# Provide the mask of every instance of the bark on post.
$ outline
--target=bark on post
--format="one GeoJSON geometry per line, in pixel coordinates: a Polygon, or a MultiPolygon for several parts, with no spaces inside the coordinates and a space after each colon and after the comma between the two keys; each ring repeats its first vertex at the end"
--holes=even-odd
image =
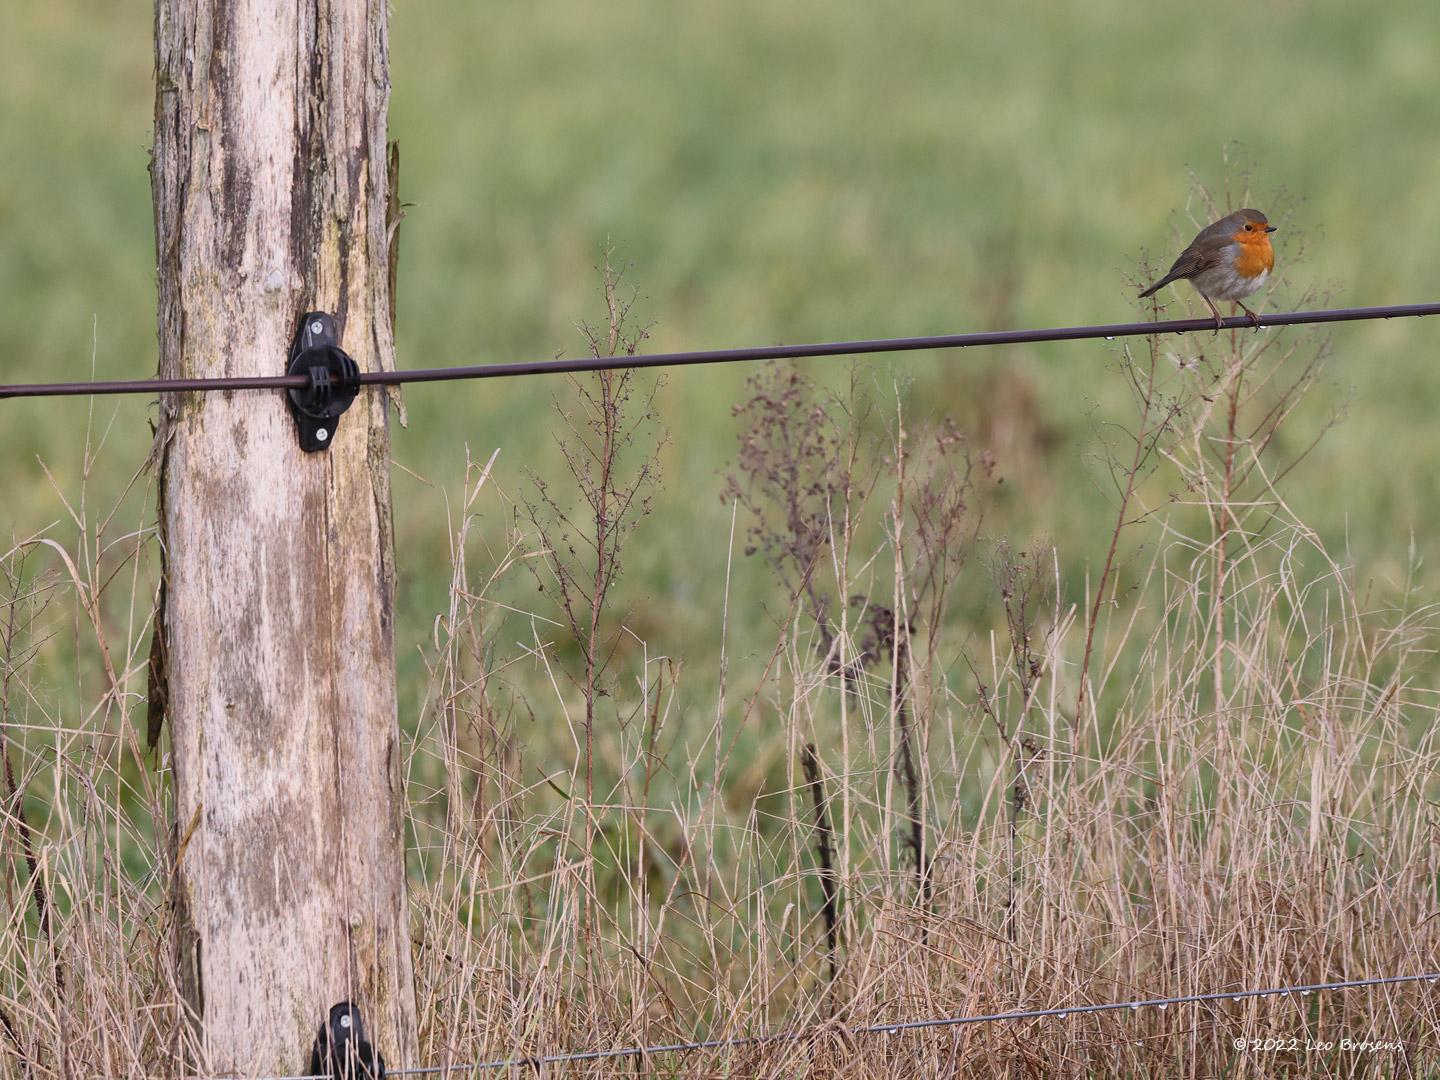
{"type": "MultiPolygon", "coordinates": [[[[415,1008],[406,899],[392,620],[394,577],[385,394],[368,387],[345,415],[329,451],[303,455],[281,393],[183,395],[161,402],[161,522],[166,568],[164,645],[176,793],[178,961],[210,1070],[281,1075],[303,1072],[315,1033],[332,1004],[352,1000],[391,1067],[414,1064],[415,1008]]],[[[160,371],[169,377],[281,373],[299,314],[314,309],[335,314],[344,348],[367,370],[393,366],[386,229],[386,121],[389,89],[385,0],[156,0],[156,133],[152,168],[157,230],[160,371]]]]}

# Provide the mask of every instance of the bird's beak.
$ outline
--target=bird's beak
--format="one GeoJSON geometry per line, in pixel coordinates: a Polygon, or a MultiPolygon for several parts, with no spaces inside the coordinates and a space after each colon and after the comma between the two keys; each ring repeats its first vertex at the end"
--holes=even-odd
{"type": "Polygon", "coordinates": [[[1267,233],[1272,233],[1276,231],[1276,226],[1266,226],[1264,231],[1267,233]]]}

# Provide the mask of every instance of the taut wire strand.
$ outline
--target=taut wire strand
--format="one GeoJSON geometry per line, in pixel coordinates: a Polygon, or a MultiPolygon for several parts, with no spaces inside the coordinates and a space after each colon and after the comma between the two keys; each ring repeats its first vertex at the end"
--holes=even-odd
{"type": "MultiPolygon", "coordinates": [[[[387,1077],[441,1075],[459,1072],[480,1072],[672,1053],[684,1053],[722,1049],[733,1049],[796,1041],[839,1029],[852,1036],[892,1035],[910,1031],[1037,1019],[1062,1020],[1072,1016],[1119,1011],[1138,1011],[1142,1009],[1297,995],[1423,982],[1433,985],[1440,983],[1440,971],[1427,973],[1281,986],[1272,988],[1222,991],[1177,996],[948,1017],[939,1017],[854,1026],[821,1025],[748,1036],[604,1049],[597,1049],[486,1060],[445,1065],[387,1069],[387,1077]]],[[[327,1080],[323,1077],[296,1076],[268,1078],[272,1080],[327,1080]]]]}
{"type": "MultiPolygon", "coordinates": [[[[1180,334],[1217,330],[1214,319],[1203,318],[1166,321],[966,333],[958,334],[616,356],[494,363],[481,365],[360,372],[361,385],[391,385],[623,369],[679,367],[765,360],[860,355],[1077,340],[1106,339],[1171,333],[1180,334]]],[[[0,384],[0,399],[69,396],[306,389],[310,381],[304,374],[242,377],[123,380],[35,384],[0,384]]],[[[1258,328],[1440,315],[1440,302],[1404,305],[1287,312],[1258,316],[1258,328]]],[[[1222,319],[1220,329],[1251,329],[1254,325],[1246,315],[1222,319]]]]}

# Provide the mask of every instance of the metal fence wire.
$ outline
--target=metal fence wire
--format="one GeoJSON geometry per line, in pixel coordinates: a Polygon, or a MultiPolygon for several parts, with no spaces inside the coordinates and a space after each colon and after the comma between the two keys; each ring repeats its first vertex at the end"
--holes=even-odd
{"type": "MultiPolygon", "coordinates": [[[[393,385],[625,369],[668,368],[765,360],[862,355],[1033,343],[1237,330],[1440,315],[1440,302],[1405,305],[1317,310],[1260,315],[1255,322],[1242,315],[1216,321],[1208,318],[1068,327],[978,332],[960,334],[631,355],[497,363],[468,366],[360,372],[359,385],[393,385]]],[[[310,389],[308,375],[276,375],[243,377],[150,379],[0,385],[0,399],[68,396],[310,389]]]]}
{"type": "MultiPolygon", "coordinates": [[[[1030,1021],[1060,1021],[1091,1014],[1116,1012],[1127,1013],[1192,1005],[1202,1006],[1249,999],[1301,998],[1320,993],[1425,982],[1432,988],[1440,984],[1440,970],[1426,973],[1257,988],[1100,1003],[1086,1003],[1037,1009],[1022,1009],[995,1013],[916,1019],[853,1026],[820,1024],[755,1035],[574,1051],[544,1055],[515,1056],[449,1064],[386,1069],[386,1076],[446,1076],[456,1073],[477,1073],[619,1059],[756,1047],[802,1041],[838,1031],[853,1037],[893,1036],[908,1032],[973,1025],[1030,1021]]],[[[326,1077],[293,1076],[268,1078],[272,1080],[330,1080],[326,1077]]]]}

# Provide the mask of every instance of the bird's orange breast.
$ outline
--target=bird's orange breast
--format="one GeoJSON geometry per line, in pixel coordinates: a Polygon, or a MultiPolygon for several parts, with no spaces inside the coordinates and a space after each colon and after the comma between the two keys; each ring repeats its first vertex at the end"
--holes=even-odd
{"type": "Polygon", "coordinates": [[[1274,263],[1274,252],[1267,233],[1247,234],[1242,232],[1235,237],[1238,243],[1238,251],[1235,262],[1235,271],[1243,277],[1253,277],[1273,269],[1274,263]]]}

